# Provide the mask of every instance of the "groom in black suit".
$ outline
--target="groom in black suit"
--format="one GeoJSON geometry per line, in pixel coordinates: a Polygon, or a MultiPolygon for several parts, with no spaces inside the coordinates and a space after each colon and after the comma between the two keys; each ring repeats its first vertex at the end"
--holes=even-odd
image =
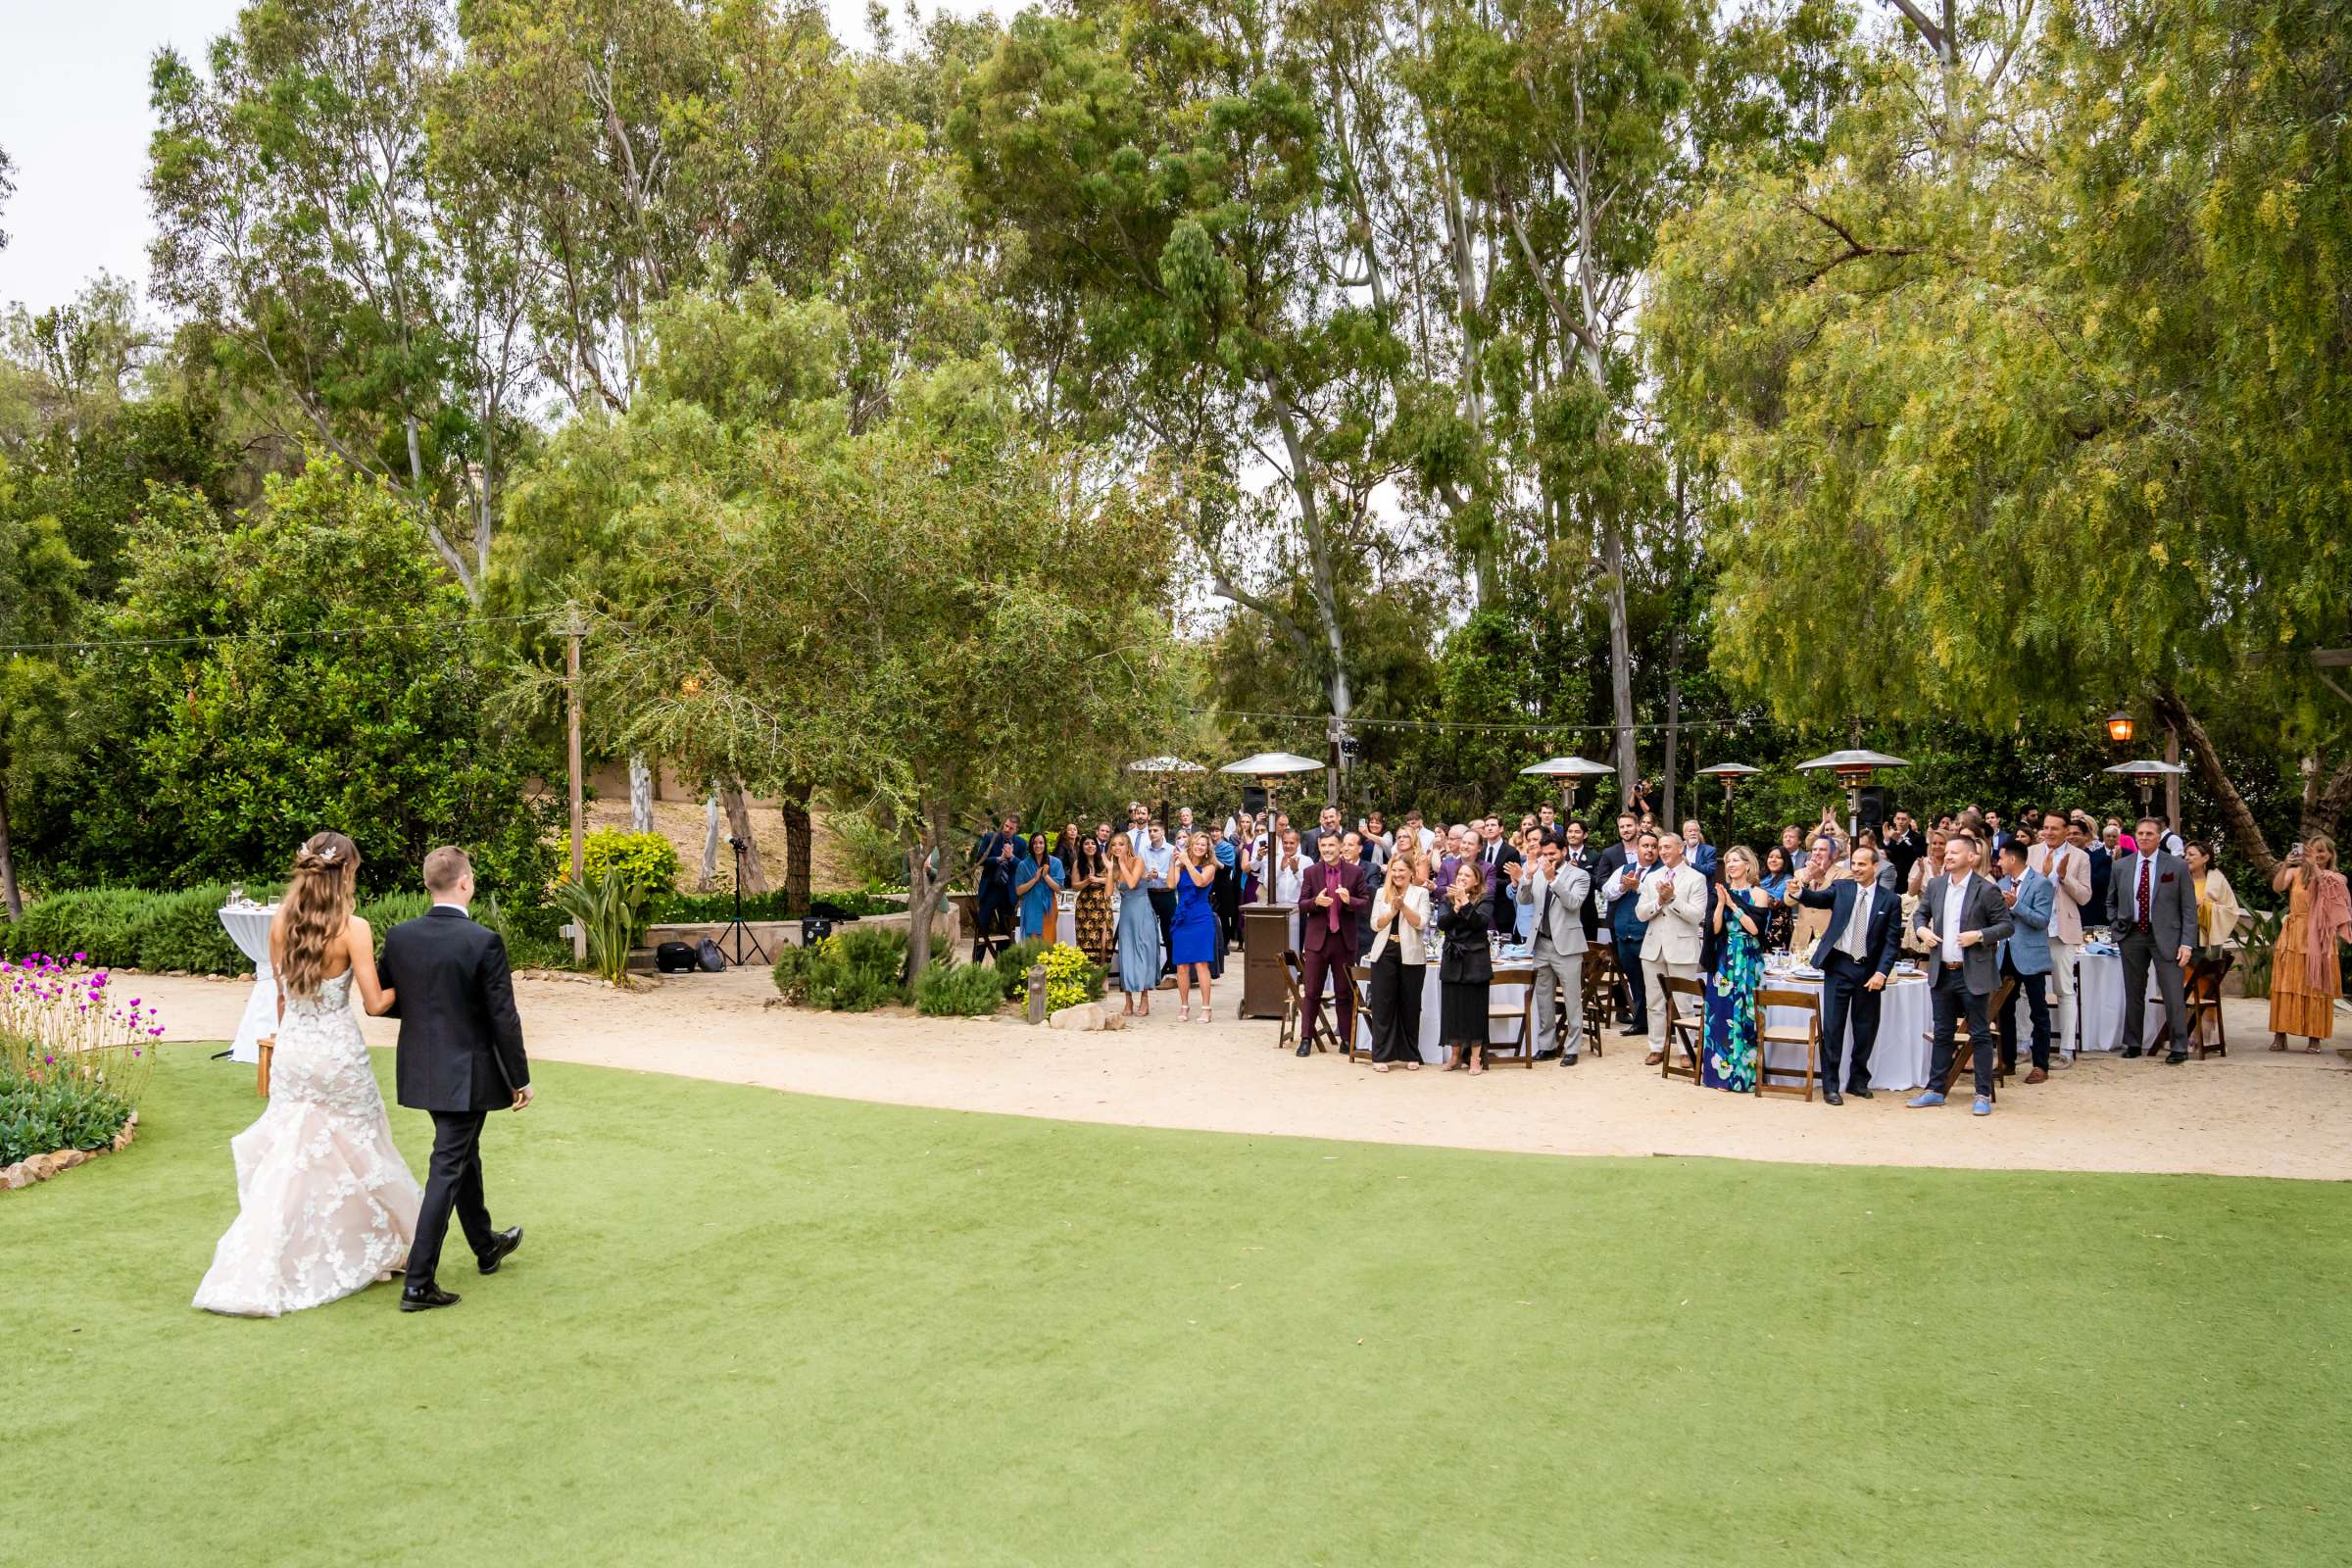
{"type": "Polygon", "coordinates": [[[503,1108],[521,1111],[533,1099],[507,954],[501,937],[467,917],[475,886],[468,858],[462,849],[444,846],[426,856],[422,875],[434,905],[424,916],[402,923],[387,934],[379,971],[386,989],[396,989],[392,1014],[401,1020],[396,1058],[397,1102],[433,1115],[435,1139],[416,1236],[410,1251],[400,1307],[405,1313],[455,1304],[461,1298],[437,1287],[436,1271],[453,1205],[483,1275],[492,1274],[520,1244],[521,1227],[497,1232],[492,1226],[484,1196],[478,1143],[488,1111],[503,1108]]]}

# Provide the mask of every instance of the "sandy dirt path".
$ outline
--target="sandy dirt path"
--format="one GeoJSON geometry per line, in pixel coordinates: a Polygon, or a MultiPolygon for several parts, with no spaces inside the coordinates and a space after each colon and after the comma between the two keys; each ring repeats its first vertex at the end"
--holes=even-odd
{"type": "MultiPolygon", "coordinates": [[[[765,1005],[774,991],[764,970],[662,978],[621,995],[575,977],[522,977],[516,988],[533,1057],[685,1075],[838,1098],[1119,1124],[1567,1154],[1691,1155],[1827,1163],[2230,1174],[2339,1180],[2352,1178],[2352,1072],[2334,1053],[2271,1054],[2263,1003],[2230,1003],[2230,1056],[2174,1066],[2094,1056],[2041,1086],[2011,1085],[1988,1119],[1970,1116],[1965,1102],[1914,1112],[1888,1092],[1839,1106],[1707,1092],[1642,1067],[1642,1042],[1607,1036],[1605,1057],[1573,1067],[1496,1068],[1478,1078],[1428,1069],[1381,1075],[1327,1054],[1304,1061],[1275,1048],[1274,1022],[1234,1022],[1229,992],[1212,1026],[1176,1023],[1172,993],[1162,993],[1152,1018],[1133,1030],[1084,1034],[1031,1028],[1016,1020],[930,1020],[907,1014],[846,1016],[765,1005]]],[[[249,986],[238,981],[149,976],[135,990],[160,1008],[173,1040],[221,1040],[233,1035],[249,986]]],[[[391,1046],[397,1025],[369,1019],[369,1043],[391,1046]]]]}

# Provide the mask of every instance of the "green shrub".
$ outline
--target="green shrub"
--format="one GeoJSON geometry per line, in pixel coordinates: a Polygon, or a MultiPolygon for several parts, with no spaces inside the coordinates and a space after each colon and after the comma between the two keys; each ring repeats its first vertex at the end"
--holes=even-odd
{"type": "Polygon", "coordinates": [[[919,978],[916,987],[916,1010],[926,1016],[987,1016],[995,1014],[1004,1004],[1002,980],[993,966],[985,963],[932,966],[919,978]]]}
{"type": "Polygon", "coordinates": [[[19,958],[35,952],[65,958],[80,952],[92,967],[127,967],[137,965],[142,927],[158,896],[131,890],[97,890],[56,894],[27,907],[22,920],[9,928],[10,956],[19,958]]]}
{"type": "Polygon", "coordinates": [[[474,919],[503,938],[512,970],[536,969],[572,969],[578,967],[573,958],[570,943],[560,935],[560,911],[534,907],[521,916],[509,910],[494,895],[479,902],[471,911],[474,919]],[[544,914],[551,917],[545,920],[530,917],[544,914]]]}
{"type": "Polygon", "coordinates": [[[78,1075],[55,1076],[41,1082],[12,1073],[0,1073],[0,1165],[12,1164],[36,1154],[70,1149],[91,1151],[109,1148],[134,1108],[129,1099],[78,1075]]]}
{"type": "Polygon", "coordinates": [[[1102,998],[1108,969],[1092,962],[1081,949],[1068,945],[1029,939],[1014,943],[998,956],[997,966],[1004,998],[1008,1001],[1026,1001],[1028,968],[1042,962],[1047,966],[1048,1007],[1058,1008],[1102,998]]]}
{"type": "Polygon", "coordinates": [[[226,933],[219,912],[229,897],[228,884],[208,884],[178,892],[150,895],[138,935],[136,966],[150,972],[182,971],[201,974],[238,974],[253,966],[226,933]]]}
{"type": "Polygon", "coordinates": [[[608,829],[587,834],[583,847],[584,877],[591,881],[608,872],[615,872],[646,899],[674,889],[682,867],[675,847],[663,835],[608,829]]]}
{"type": "Polygon", "coordinates": [[[1053,1010],[1100,1000],[1103,992],[1106,968],[1093,962],[1080,948],[1058,943],[1045,953],[1048,1009],[1053,1010]]]}
{"type": "Polygon", "coordinates": [[[1027,970],[1039,962],[1054,945],[1037,938],[1019,940],[998,953],[996,966],[1000,976],[1004,998],[1008,1001],[1023,1001],[1026,996],[1027,970]]]}
{"type": "Polygon", "coordinates": [[[423,893],[394,892],[361,903],[355,909],[355,914],[369,924],[375,956],[380,958],[387,934],[394,926],[421,916],[432,906],[429,897],[423,893]]]}
{"type": "Polygon", "coordinates": [[[785,947],[772,970],[775,984],[786,1000],[819,1010],[863,1011],[906,999],[902,978],[908,955],[906,934],[894,929],[856,927],[829,935],[811,948],[785,947]]]}

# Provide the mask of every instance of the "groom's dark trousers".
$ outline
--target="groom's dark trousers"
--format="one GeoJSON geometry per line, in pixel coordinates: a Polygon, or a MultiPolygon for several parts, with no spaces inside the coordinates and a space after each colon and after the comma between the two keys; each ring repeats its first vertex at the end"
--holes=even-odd
{"type": "Polygon", "coordinates": [[[435,1135],[416,1236],[409,1254],[408,1277],[421,1282],[434,1280],[453,1206],[467,1243],[479,1257],[490,1249],[494,1230],[485,1201],[479,1145],[486,1112],[433,1112],[435,1135]]]}

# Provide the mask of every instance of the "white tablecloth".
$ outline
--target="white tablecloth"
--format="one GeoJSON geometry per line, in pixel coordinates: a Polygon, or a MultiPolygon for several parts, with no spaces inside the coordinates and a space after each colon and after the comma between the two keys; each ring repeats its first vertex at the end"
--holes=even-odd
{"type": "MultiPolygon", "coordinates": [[[[1870,1086],[1875,1090],[1905,1090],[1926,1087],[1932,1070],[1932,1036],[1933,1014],[1929,982],[1924,978],[1897,978],[1890,980],[1882,998],[1880,1028],[1872,1050],[1870,1086]]],[[[1774,1067],[1801,1073],[1804,1066],[1802,1046],[1768,1041],[1766,1061],[1774,1067]]],[[[1804,1010],[1786,1006],[1766,1008],[1765,1025],[1776,1028],[1803,1028],[1806,1016],[1804,1010]]],[[[1761,984],[1764,989],[1801,990],[1820,995],[1821,980],[1768,975],[1761,984]]],[[[1851,1048],[1852,1031],[1849,1017],[1839,1061],[1844,1064],[1851,1048]]]]}
{"type": "Polygon", "coordinates": [[[258,1040],[274,1033],[276,1018],[276,987],[269,956],[269,928],[276,909],[272,906],[223,908],[219,912],[221,923],[235,945],[256,966],[256,985],[251,993],[231,1050],[231,1060],[249,1063],[258,1062],[258,1040]]]}
{"type": "MultiPolygon", "coordinates": [[[[1489,987],[1489,1009],[1513,1009],[1515,1017],[1490,1019],[1490,1045],[1515,1052],[1524,1021],[1528,983],[1523,979],[1515,981],[1498,981],[1489,987]]],[[[1446,1061],[1447,1054],[1440,1040],[1443,987],[1439,975],[1439,965],[1433,961],[1426,965],[1417,1047],[1422,1062],[1434,1064],[1446,1061]]],[[[1356,1025],[1357,1049],[1368,1052],[1374,1047],[1369,1009],[1363,1000],[1363,988],[1359,987],[1356,1025]]],[[[1507,973],[1510,961],[1502,959],[1496,966],[1507,973]]],[[[1571,1005],[1581,1006],[1581,1000],[1571,1000],[1571,1005]]]]}
{"type": "MultiPolygon", "coordinates": [[[[2124,1029],[2125,976],[2120,954],[2082,954],[2079,960],[2079,1004],[2083,1051],[2113,1052],[2121,1049],[2124,1029]]],[[[2155,1041],[2166,1020],[2161,995],[2152,963],[2148,976],[2143,1006],[2142,1047],[2155,1041]]],[[[2171,961],[2168,956],[2156,961],[2171,961]]]]}

